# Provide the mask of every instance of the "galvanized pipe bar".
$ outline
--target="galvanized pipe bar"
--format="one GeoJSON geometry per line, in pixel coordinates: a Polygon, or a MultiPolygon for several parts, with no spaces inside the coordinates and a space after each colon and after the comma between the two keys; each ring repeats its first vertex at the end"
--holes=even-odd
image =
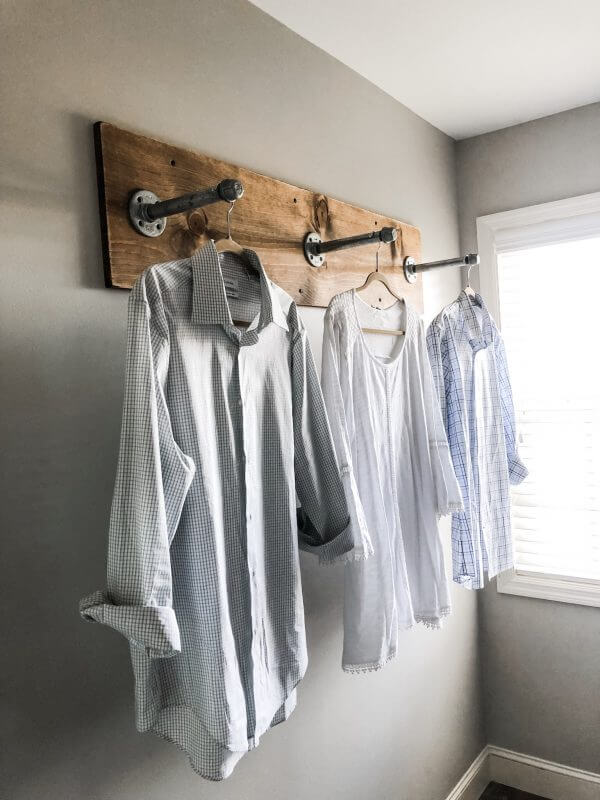
{"type": "Polygon", "coordinates": [[[397,232],[395,228],[385,227],[380,230],[349,237],[329,241],[325,242],[311,243],[309,247],[312,252],[317,255],[339,250],[351,248],[377,241],[385,243],[391,243],[397,239],[397,232]]]}
{"type": "Polygon", "coordinates": [[[451,266],[467,266],[470,268],[480,263],[479,254],[472,253],[460,258],[455,258],[419,264],[411,256],[404,259],[404,272],[406,280],[411,283],[417,281],[417,273],[439,268],[451,266]]]}
{"type": "Polygon", "coordinates": [[[414,265],[414,270],[417,272],[422,272],[444,267],[453,266],[468,266],[477,265],[479,262],[479,258],[478,254],[468,254],[460,258],[453,258],[420,264],[418,263],[414,265]]]}
{"type": "Polygon", "coordinates": [[[149,222],[172,215],[182,213],[221,201],[234,202],[242,197],[244,191],[241,182],[233,179],[225,179],[216,186],[155,203],[143,205],[143,213],[149,222]]]}

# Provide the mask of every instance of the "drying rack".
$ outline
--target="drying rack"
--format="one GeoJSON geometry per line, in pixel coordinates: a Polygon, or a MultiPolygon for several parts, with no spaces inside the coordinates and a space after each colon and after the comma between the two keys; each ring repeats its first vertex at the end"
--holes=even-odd
{"type": "Polygon", "coordinates": [[[361,285],[377,264],[391,286],[419,311],[424,311],[420,273],[441,267],[478,264],[477,254],[420,264],[421,237],[419,229],[405,222],[252,171],[191,150],[158,141],[99,121],[94,127],[101,227],[106,286],[128,289],[149,265],[185,258],[209,240],[223,238],[227,229],[227,216],[221,204],[229,203],[234,240],[257,252],[269,277],[290,294],[297,304],[325,307],[336,293],[361,285]],[[377,260],[374,256],[367,244],[378,244],[377,260]]]}

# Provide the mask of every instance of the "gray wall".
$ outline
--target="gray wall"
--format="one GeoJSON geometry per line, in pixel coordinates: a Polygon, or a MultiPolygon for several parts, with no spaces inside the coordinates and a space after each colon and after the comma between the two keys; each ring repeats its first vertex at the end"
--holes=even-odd
{"type": "MultiPolygon", "coordinates": [[[[0,14],[1,202],[0,228],[2,269],[1,402],[3,593],[2,693],[0,795],[15,800],[160,800],[166,797],[262,800],[269,797],[419,800],[442,800],[484,743],[480,715],[475,597],[455,591],[455,613],[442,632],[416,631],[404,635],[400,657],[381,672],[355,678],[340,671],[342,573],[302,561],[311,665],[299,692],[299,706],[288,722],[269,733],[223,786],[201,781],[175,746],[135,732],[127,645],[114,632],[80,622],[76,610],[78,597],[104,584],[107,520],[117,453],[123,375],[126,293],[103,289],[91,123],[98,118],[185,145],[407,220],[422,228],[425,257],[445,257],[458,251],[454,142],[349,70],[242,0],[94,1],[2,2],[0,14]]],[[[427,284],[427,308],[429,316],[458,292],[458,276],[450,271],[427,284]]],[[[320,349],[321,310],[306,312],[314,347],[320,349]]]]}
{"type": "MultiPolygon", "coordinates": [[[[490,743],[600,773],[600,609],[498,594],[494,581],[482,595],[481,622],[481,645],[485,703],[486,737],[490,743]]],[[[476,248],[475,217],[600,190],[600,104],[595,104],[457,143],[457,160],[462,250],[476,248]]],[[[562,291],[557,286],[557,302],[577,302],[577,293],[586,289],[577,283],[577,266],[573,264],[562,291]]],[[[540,347],[547,346],[546,336],[541,332],[540,347]]],[[[575,347],[576,331],[564,333],[573,336],[575,347]]]]}

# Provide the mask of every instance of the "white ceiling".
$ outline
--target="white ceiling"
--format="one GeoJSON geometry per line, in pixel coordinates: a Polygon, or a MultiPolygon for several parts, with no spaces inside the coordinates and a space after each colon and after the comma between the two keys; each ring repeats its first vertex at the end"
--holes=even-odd
{"type": "Polygon", "coordinates": [[[458,140],[600,100],[600,0],[409,0],[252,0],[254,4],[376,85],[428,121],[458,140]]]}

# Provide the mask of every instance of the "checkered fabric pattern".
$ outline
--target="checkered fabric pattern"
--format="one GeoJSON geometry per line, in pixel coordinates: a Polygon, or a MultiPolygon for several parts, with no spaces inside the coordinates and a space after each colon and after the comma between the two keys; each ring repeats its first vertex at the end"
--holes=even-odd
{"type": "Polygon", "coordinates": [[[473,300],[462,291],[457,300],[445,308],[432,322],[427,335],[428,352],[445,422],[452,459],[463,497],[464,511],[453,514],[452,526],[453,579],[468,588],[477,589],[484,587],[485,572],[490,578],[513,566],[509,484],[518,484],[528,475],[527,470],[519,457],[516,439],[514,409],[504,346],[501,336],[480,295],[476,294],[473,300]]]}
{"type": "Polygon", "coordinates": [[[129,301],[126,382],[119,461],[110,523],[107,589],[81,600],[83,618],[108,624],[129,638],[136,685],[136,720],[139,731],[150,730],[182,747],[201,776],[216,780],[227,777],[243,753],[255,746],[266,729],[287,718],[295,703],[295,687],[305,672],[307,659],[297,545],[328,563],[343,557],[353,546],[350,517],[315,368],[306,335],[291,297],[269,281],[255,252],[218,254],[212,241],[189,259],[151,267],[136,282],[129,301]],[[245,330],[232,320],[249,322],[245,330]]]}

